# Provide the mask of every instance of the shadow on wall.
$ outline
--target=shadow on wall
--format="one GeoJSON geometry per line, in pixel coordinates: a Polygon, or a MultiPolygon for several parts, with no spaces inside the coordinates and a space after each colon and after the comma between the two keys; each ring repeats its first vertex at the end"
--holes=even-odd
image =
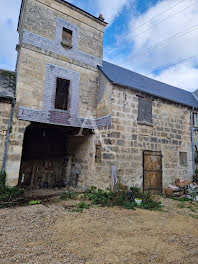
{"type": "Polygon", "coordinates": [[[83,146],[89,139],[91,133],[88,129],[83,131],[84,136],[79,137],[75,136],[79,133],[79,128],[55,126],[36,123],[32,123],[26,130],[24,138],[23,148],[20,171],[19,185],[33,189],[43,188],[68,187],[78,187],[80,177],[83,170],[88,169],[87,162],[85,153],[83,153],[83,146]]]}

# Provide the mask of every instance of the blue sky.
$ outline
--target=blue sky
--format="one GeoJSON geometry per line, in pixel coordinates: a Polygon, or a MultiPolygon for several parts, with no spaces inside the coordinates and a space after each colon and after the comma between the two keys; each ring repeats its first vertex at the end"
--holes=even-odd
{"type": "MultiPolygon", "coordinates": [[[[198,0],[68,0],[73,4],[96,16],[102,13],[108,23],[104,37],[104,59],[127,68],[156,79],[182,88],[191,91],[198,89],[198,0]]],[[[16,31],[21,0],[0,0],[0,30],[1,34],[0,51],[0,68],[14,70],[15,66],[16,56],[15,48],[18,41],[18,35],[16,31]]]]}

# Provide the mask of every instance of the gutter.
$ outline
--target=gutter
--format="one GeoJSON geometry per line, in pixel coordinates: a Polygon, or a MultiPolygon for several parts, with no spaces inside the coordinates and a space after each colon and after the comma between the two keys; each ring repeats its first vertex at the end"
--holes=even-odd
{"type": "Polygon", "coordinates": [[[7,161],[8,145],[10,136],[10,132],[12,120],[14,111],[15,103],[16,99],[14,98],[12,101],[11,107],[9,120],[7,134],[5,144],[5,148],[4,152],[3,161],[1,172],[2,173],[6,172],[5,171],[6,161],[7,161]]]}

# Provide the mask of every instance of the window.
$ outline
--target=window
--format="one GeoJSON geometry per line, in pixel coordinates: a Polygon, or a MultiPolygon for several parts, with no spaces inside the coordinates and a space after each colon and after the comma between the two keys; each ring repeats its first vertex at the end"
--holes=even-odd
{"type": "Polygon", "coordinates": [[[197,113],[193,113],[193,126],[196,127],[198,126],[198,114],[197,113]]]}
{"type": "Polygon", "coordinates": [[[187,160],[187,152],[179,152],[179,155],[180,165],[188,165],[187,160]]]}
{"type": "Polygon", "coordinates": [[[152,124],[152,102],[151,100],[140,97],[138,99],[139,106],[138,104],[138,122],[142,123],[151,124],[152,124]]]}
{"type": "Polygon", "coordinates": [[[102,156],[101,151],[101,144],[96,144],[95,160],[96,163],[102,162],[101,161],[102,156]]]}
{"type": "Polygon", "coordinates": [[[63,27],[62,34],[62,45],[68,48],[72,48],[72,31],[68,29],[64,28],[63,27]]]}
{"type": "Polygon", "coordinates": [[[70,81],[65,79],[57,78],[56,85],[56,89],[55,104],[55,108],[58,109],[64,110],[68,110],[68,103],[69,91],[70,81]]]}

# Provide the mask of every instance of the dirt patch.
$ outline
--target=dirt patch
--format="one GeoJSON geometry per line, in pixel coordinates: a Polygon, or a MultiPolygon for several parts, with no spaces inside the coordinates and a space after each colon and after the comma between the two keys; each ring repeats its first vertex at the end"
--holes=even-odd
{"type": "MultiPolygon", "coordinates": [[[[198,220],[190,216],[185,215],[181,215],[170,208],[166,210],[168,212],[155,212],[137,209],[136,211],[122,209],[117,207],[111,208],[102,208],[96,207],[86,210],[81,213],[72,212],[73,205],[78,201],[57,202],[49,205],[48,206],[40,205],[13,208],[0,210],[1,217],[0,234],[0,246],[1,250],[0,259],[0,264],[22,263],[26,264],[35,263],[55,263],[53,264],[72,263],[74,264],[83,263],[89,264],[94,263],[159,263],[191,263],[195,264],[198,263],[198,220]]],[[[174,204],[180,203],[173,200],[174,204]]]]}
{"type": "Polygon", "coordinates": [[[76,219],[76,215],[70,215],[58,220],[56,224],[57,234],[55,238],[61,248],[65,248],[87,263],[198,263],[198,229],[198,222],[189,217],[177,215],[172,216],[164,213],[139,210],[133,211],[128,211],[123,209],[115,208],[109,209],[105,208],[96,209],[92,209],[81,214],[76,219]]]}

